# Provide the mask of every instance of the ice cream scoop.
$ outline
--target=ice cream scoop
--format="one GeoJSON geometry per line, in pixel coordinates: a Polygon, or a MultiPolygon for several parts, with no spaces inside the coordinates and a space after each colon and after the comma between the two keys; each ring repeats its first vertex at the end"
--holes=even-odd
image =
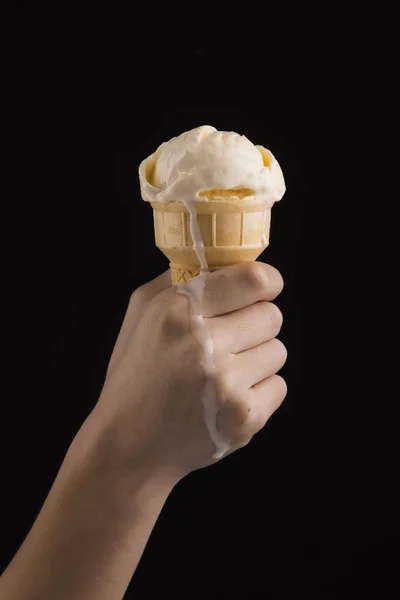
{"type": "Polygon", "coordinates": [[[257,201],[263,201],[269,206],[281,199],[285,191],[285,184],[282,171],[279,164],[271,152],[261,146],[255,146],[245,136],[232,132],[217,131],[213,126],[201,126],[178,136],[160,146],[154,153],[141,163],[139,170],[141,190],[143,199],[151,202],[188,201],[203,201],[224,191],[225,196],[237,193],[254,196],[257,201]]]}

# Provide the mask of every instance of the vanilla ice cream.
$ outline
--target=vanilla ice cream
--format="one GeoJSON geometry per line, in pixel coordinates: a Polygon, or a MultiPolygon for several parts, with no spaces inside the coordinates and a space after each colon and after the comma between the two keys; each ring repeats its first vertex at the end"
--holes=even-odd
{"type": "Polygon", "coordinates": [[[142,162],[139,168],[139,175],[142,198],[150,202],[189,201],[206,201],[211,197],[227,195],[240,197],[253,196],[270,207],[285,194],[285,184],[283,174],[278,162],[270,151],[260,146],[256,146],[245,137],[234,132],[217,131],[213,126],[201,126],[178,136],[162,144],[155,152],[142,162]]]}

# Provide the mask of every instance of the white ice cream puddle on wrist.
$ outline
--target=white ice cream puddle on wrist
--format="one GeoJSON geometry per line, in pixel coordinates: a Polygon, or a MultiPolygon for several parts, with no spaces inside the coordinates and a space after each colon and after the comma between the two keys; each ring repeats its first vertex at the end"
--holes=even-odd
{"type": "Polygon", "coordinates": [[[219,408],[217,389],[215,382],[214,345],[209,330],[203,317],[203,300],[208,266],[204,249],[204,245],[197,218],[196,208],[194,202],[186,200],[184,203],[190,215],[190,229],[193,242],[193,247],[201,266],[199,276],[184,284],[177,284],[173,290],[177,293],[188,297],[189,311],[193,335],[204,352],[200,363],[205,375],[205,387],[202,398],[204,407],[204,418],[210,437],[216,448],[212,458],[220,459],[231,449],[232,444],[222,436],[217,427],[217,419],[219,408]]]}

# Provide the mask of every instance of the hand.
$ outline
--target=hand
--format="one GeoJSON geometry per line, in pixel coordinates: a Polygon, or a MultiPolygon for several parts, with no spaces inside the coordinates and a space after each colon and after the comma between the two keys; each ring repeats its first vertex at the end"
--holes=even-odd
{"type": "MultiPolygon", "coordinates": [[[[215,450],[204,421],[203,410],[204,373],[200,365],[201,349],[193,337],[188,312],[188,297],[175,293],[170,283],[170,275],[169,271],[136,290],[133,294],[111,358],[104,387],[92,415],[106,432],[108,460],[120,468],[140,465],[181,478],[191,471],[217,462],[212,457],[215,450]]],[[[233,449],[247,444],[280,405],[286,394],[286,383],[277,373],[286,361],[286,348],[275,336],[280,332],[282,321],[281,311],[271,302],[283,289],[282,277],[274,267],[258,262],[248,262],[219,270],[208,275],[203,300],[203,314],[214,344],[215,366],[215,384],[220,392],[217,424],[221,434],[232,442],[233,449]]]]}

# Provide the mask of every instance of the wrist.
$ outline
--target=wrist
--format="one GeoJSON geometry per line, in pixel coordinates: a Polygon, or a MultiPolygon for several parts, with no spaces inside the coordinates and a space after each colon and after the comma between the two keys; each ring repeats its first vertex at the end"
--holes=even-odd
{"type": "Polygon", "coordinates": [[[94,409],[87,418],[76,435],[69,449],[66,459],[72,464],[75,471],[79,471],[85,476],[89,475],[93,478],[101,478],[124,490],[124,494],[131,492],[137,496],[142,494],[146,497],[150,494],[166,498],[182,477],[165,466],[160,465],[139,454],[126,456],[123,442],[120,438],[117,425],[94,409]]]}

